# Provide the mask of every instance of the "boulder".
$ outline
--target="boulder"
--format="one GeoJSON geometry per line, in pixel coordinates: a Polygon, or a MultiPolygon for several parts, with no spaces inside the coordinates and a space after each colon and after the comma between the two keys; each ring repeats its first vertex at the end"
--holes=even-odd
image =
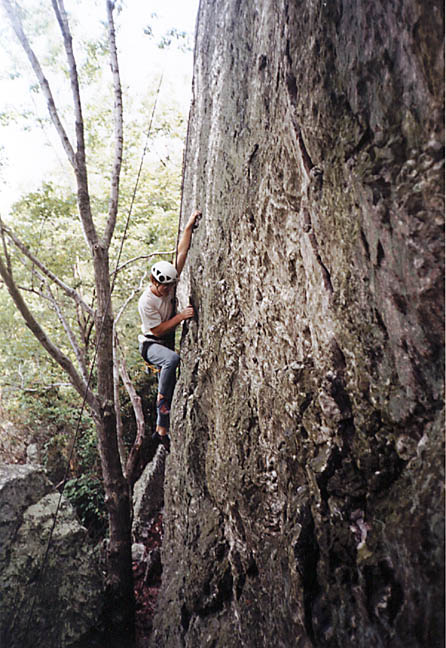
{"type": "Polygon", "coordinates": [[[36,646],[44,648],[66,648],[77,645],[93,631],[101,615],[103,604],[103,583],[94,549],[87,542],[86,531],[79,523],[71,504],[57,493],[41,469],[28,465],[0,466],[0,535],[1,543],[0,566],[0,595],[2,602],[0,610],[0,644],[9,648],[30,648],[36,646]],[[54,526],[54,519],[57,512],[57,520],[54,526]]]}
{"type": "Polygon", "coordinates": [[[0,564],[3,568],[5,563],[9,561],[9,554],[17,532],[23,521],[23,515],[27,508],[36,502],[52,490],[53,486],[47,478],[43,469],[24,464],[26,465],[0,465],[0,564]]]}

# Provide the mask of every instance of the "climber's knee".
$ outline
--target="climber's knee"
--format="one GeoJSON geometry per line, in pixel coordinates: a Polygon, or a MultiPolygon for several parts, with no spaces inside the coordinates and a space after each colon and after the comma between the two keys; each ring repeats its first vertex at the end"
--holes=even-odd
{"type": "Polygon", "coordinates": [[[169,361],[169,366],[176,369],[178,365],[180,360],[180,356],[176,353],[174,352],[173,351],[169,361]]]}
{"type": "Polygon", "coordinates": [[[161,365],[162,369],[169,371],[175,370],[177,368],[180,359],[178,354],[174,352],[170,352],[169,355],[164,358],[162,363],[161,365]]]}

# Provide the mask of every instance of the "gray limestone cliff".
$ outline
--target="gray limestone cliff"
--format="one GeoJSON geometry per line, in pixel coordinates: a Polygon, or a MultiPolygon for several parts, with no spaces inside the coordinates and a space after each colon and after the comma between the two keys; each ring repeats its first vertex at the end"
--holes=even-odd
{"type": "Polygon", "coordinates": [[[443,275],[443,171],[443,4],[438,1],[264,0],[201,0],[198,18],[192,106],[185,162],[182,222],[197,205],[204,213],[191,245],[183,294],[196,308],[198,318],[187,326],[182,344],[181,376],[176,390],[171,449],[166,468],[162,587],[151,645],[166,648],[296,647],[435,648],[443,645],[443,275]]]}

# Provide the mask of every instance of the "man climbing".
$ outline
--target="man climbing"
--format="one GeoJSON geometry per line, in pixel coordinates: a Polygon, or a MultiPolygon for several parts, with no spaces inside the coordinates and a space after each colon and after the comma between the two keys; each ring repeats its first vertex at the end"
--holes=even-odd
{"type": "Polygon", "coordinates": [[[154,264],[151,269],[151,282],[139,299],[138,308],[142,323],[142,329],[143,335],[138,336],[140,352],[146,361],[160,368],[157,402],[157,412],[156,431],[153,437],[168,446],[169,442],[168,432],[171,402],[176,380],[176,371],[179,361],[179,355],[167,346],[169,337],[183,320],[192,318],[194,314],[194,309],[190,306],[177,314],[172,316],[174,303],[173,289],[185,264],[195,223],[202,212],[195,210],[190,217],[178,244],[176,263],[176,267],[165,261],[161,261],[154,264]]]}

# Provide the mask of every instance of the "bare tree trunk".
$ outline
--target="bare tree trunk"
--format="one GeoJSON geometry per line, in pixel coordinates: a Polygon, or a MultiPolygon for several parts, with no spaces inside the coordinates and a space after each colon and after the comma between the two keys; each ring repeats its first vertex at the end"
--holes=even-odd
{"type": "MultiPolygon", "coordinates": [[[[123,434],[123,426],[121,409],[120,405],[119,390],[120,377],[119,376],[119,361],[117,345],[117,339],[116,332],[114,332],[113,339],[113,369],[114,373],[113,377],[114,385],[114,403],[116,422],[116,429],[120,458],[122,467],[126,466],[126,449],[123,434]]],[[[124,477],[127,479],[126,471],[124,469],[124,477]]]]}
{"type": "MultiPolygon", "coordinates": [[[[72,145],[60,119],[48,81],[23,29],[19,13],[11,0],[1,0],[18,39],[27,55],[47,101],[49,113],[75,174],[77,189],[77,198],[80,218],[93,260],[97,302],[95,318],[97,353],[97,395],[93,393],[76,371],[71,362],[51,341],[31,314],[14,282],[6,253],[6,265],[0,260],[0,272],[11,295],[30,329],[56,361],[64,368],[79,393],[86,393],[87,401],[93,410],[96,424],[109,523],[110,537],[108,551],[107,583],[110,605],[110,619],[114,635],[121,635],[121,646],[132,645],[134,637],[134,601],[131,556],[131,511],[129,489],[123,474],[118,447],[114,406],[113,373],[113,324],[108,250],[115,226],[118,206],[119,182],[122,154],[122,103],[113,19],[113,3],[107,1],[107,15],[109,31],[109,42],[115,100],[114,110],[115,120],[115,158],[113,166],[109,213],[103,239],[99,237],[92,217],[85,148],[84,126],[77,68],[72,45],[72,38],[63,0],[52,0],[53,8],[61,31],[68,65],[74,106],[76,151],[72,145]]],[[[82,306],[82,300],[78,299],[77,303],[82,306]]]]}
{"type": "Polygon", "coordinates": [[[97,423],[98,438],[109,522],[110,538],[108,550],[108,564],[107,585],[112,608],[112,619],[117,628],[121,629],[129,637],[134,636],[134,603],[133,580],[131,557],[131,504],[128,484],[124,476],[121,464],[116,431],[116,420],[114,406],[113,361],[113,321],[111,305],[108,252],[98,245],[94,252],[94,260],[98,307],[96,315],[97,347],[97,369],[98,393],[101,403],[101,416],[97,423]]]}
{"type": "Polygon", "coordinates": [[[135,416],[137,428],[136,437],[131,449],[125,465],[125,472],[128,483],[132,487],[136,479],[136,473],[140,456],[141,448],[144,440],[145,432],[145,422],[141,398],[137,393],[129,377],[124,359],[122,358],[120,362],[120,374],[132,404],[133,409],[135,416]]]}
{"type": "Polygon", "coordinates": [[[109,400],[105,405],[101,419],[96,421],[99,450],[103,472],[106,508],[109,515],[109,542],[107,552],[107,579],[106,583],[109,607],[108,614],[108,625],[113,637],[119,637],[123,647],[133,645],[135,633],[134,620],[134,601],[133,580],[131,556],[131,511],[129,487],[127,482],[123,477],[116,440],[116,431],[113,401],[109,400]]]}

